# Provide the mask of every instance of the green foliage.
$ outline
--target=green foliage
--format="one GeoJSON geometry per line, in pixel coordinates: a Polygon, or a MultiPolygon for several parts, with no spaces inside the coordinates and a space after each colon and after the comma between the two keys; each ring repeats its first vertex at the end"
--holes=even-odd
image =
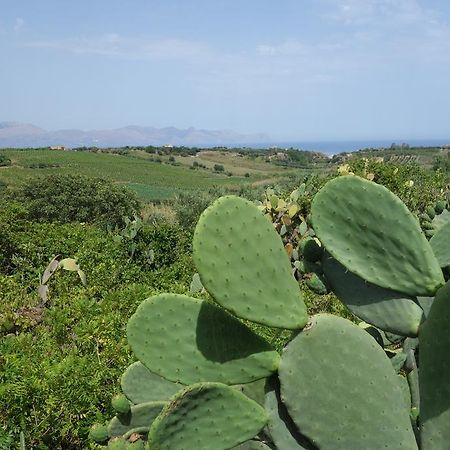
{"type": "MultiPolygon", "coordinates": [[[[113,413],[110,406],[105,409],[119,375],[131,361],[124,336],[126,318],[136,307],[140,300],[152,292],[144,285],[131,285],[97,300],[85,289],[73,286],[53,300],[52,306],[45,310],[41,322],[28,324],[29,333],[24,331],[1,337],[0,342],[1,365],[0,376],[0,425],[14,432],[20,429],[25,431],[28,448],[55,449],[75,449],[86,448],[84,444],[91,422],[102,421],[113,413]]],[[[21,299],[22,308],[28,308],[36,302],[36,297],[31,294],[25,296],[18,285],[14,285],[2,276],[2,305],[21,299]]],[[[24,314],[24,310],[16,309],[24,314]]],[[[14,441],[18,441],[17,433],[14,441]]]]}
{"type": "MultiPolygon", "coordinates": [[[[93,225],[30,222],[29,203],[3,201],[0,209],[0,448],[18,448],[21,430],[25,433],[26,448],[75,450],[95,447],[87,441],[90,425],[95,422],[105,423],[114,413],[109,400],[117,392],[119,375],[134,361],[124,337],[127,320],[144,298],[166,291],[186,294],[195,271],[190,241],[193,226],[204,209],[224,191],[220,189],[207,192],[205,188],[228,178],[206,171],[188,171],[181,168],[124,157],[84,152],[51,152],[61,165],[59,169],[42,168],[42,173],[98,173],[99,163],[104,164],[105,174],[109,179],[136,180],[140,187],[153,190],[150,196],[173,196],[173,180],[179,181],[184,193],[198,182],[200,188],[185,203],[177,202],[177,215],[182,226],[160,223],[142,223],[133,238],[114,239],[113,235],[93,225]],[[61,271],[51,279],[49,303],[42,308],[37,289],[49,260],[56,255],[61,258],[74,257],[86,273],[87,285],[83,286],[75,273],[61,271]],[[156,258],[150,264],[146,253],[151,248],[156,258]],[[136,246],[131,258],[130,243],[136,246]],[[197,174],[205,174],[206,178],[196,179],[197,174]],[[193,176],[184,177],[187,171],[193,176]]],[[[334,293],[317,296],[307,286],[304,278],[299,286],[310,315],[322,312],[327,312],[358,321],[345,305],[338,301],[334,293]]],[[[28,176],[33,172],[26,165],[48,161],[50,153],[45,151],[24,151],[20,157],[14,156],[15,166],[4,171],[8,184],[15,185],[15,177],[28,176]],[[16,168],[16,158],[23,167],[16,168]]],[[[248,328],[269,342],[280,353],[298,332],[273,328],[242,320],[248,328]]],[[[274,190],[277,198],[286,200],[294,187],[298,187],[304,179],[304,170],[297,175],[281,179],[274,190]]],[[[395,367],[405,373],[402,344],[387,344],[387,334],[377,330],[395,367]]],[[[315,177],[306,182],[310,195],[304,196],[303,216],[307,218],[314,193],[325,183],[327,177],[315,177]]],[[[252,200],[260,199],[266,188],[262,185],[248,187],[244,184],[235,188],[237,193],[252,200]]],[[[266,448],[262,442],[271,443],[269,434],[261,433],[254,441],[237,448],[266,448]]],[[[436,186],[433,196],[439,197],[443,174],[430,174],[431,186],[436,186]]],[[[133,227],[122,223],[119,230],[131,237],[133,227]]],[[[433,206],[437,219],[442,220],[435,202],[431,201],[426,206],[433,206]]],[[[204,291],[197,294],[209,302],[215,300],[204,291]]],[[[411,205],[418,202],[422,193],[413,194],[411,205]]],[[[264,240],[255,245],[264,253],[264,240]]],[[[178,322],[171,331],[176,340],[178,322]]],[[[176,392],[170,394],[158,399],[166,401],[176,392]]],[[[145,403],[139,396],[134,403],[145,403]]],[[[276,411],[285,407],[277,404],[276,411]]]]}
{"type": "Polygon", "coordinates": [[[137,212],[139,204],[133,193],[124,188],[105,180],[76,175],[53,175],[43,178],[33,179],[20,188],[16,197],[26,203],[29,219],[38,221],[47,222],[57,221],[63,223],[73,222],[106,224],[123,225],[123,218],[131,216],[137,212]]]}
{"type": "MultiPolygon", "coordinates": [[[[363,283],[370,283],[374,287],[360,290],[365,301],[352,311],[359,316],[362,310],[368,323],[377,323],[381,330],[363,323],[360,327],[346,319],[326,314],[314,315],[302,330],[297,329],[293,338],[282,351],[278,372],[279,384],[267,391],[267,403],[270,419],[268,430],[256,435],[263,424],[253,430],[253,434],[236,433],[236,424],[230,420],[240,415],[238,406],[211,403],[205,408],[203,397],[208,395],[208,383],[201,382],[175,394],[149,427],[148,438],[151,445],[161,448],[169,441],[171,450],[186,448],[172,430],[185,430],[188,442],[192,437],[192,430],[205,449],[226,450],[230,445],[212,439],[210,432],[223,436],[233,432],[237,444],[251,438],[275,448],[283,442],[281,449],[339,449],[360,448],[378,450],[380,446],[417,450],[416,437],[423,431],[422,439],[429,450],[442,449],[448,442],[448,366],[444,357],[449,351],[449,283],[444,288],[444,278],[429,243],[422,234],[417,220],[400,200],[383,187],[355,176],[339,177],[326,184],[314,198],[312,206],[312,224],[325,249],[322,260],[331,254],[348,271],[356,272],[363,283]],[[418,384],[415,355],[419,350],[420,338],[408,339],[411,303],[402,306],[402,300],[408,296],[412,299],[425,293],[437,296],[429,312],[423,301],[413,302],[420,316],[414,318],[413,335],[419,326],[426,330],[424,346],[420,348],[420,357],[428,366],[418,384]],[[387,310],[385,291],[394,286],[398,295],[387,298],[392,310],[387,310]],[[203,421],[203,413],[191,416],[189,411],[204,411],[211,420],[203,421]],[[393,327],[388,316],[393,314],[401,326],[393,327]],[[426,394],[427,400],[418,402],[418,391],[426,394]],[[373,206],[377,201],[380,207],[375,219],[373,206]],[[424,416],[426,429],[416,426],[424,416]],[[377,320],[384,314],[386,321],[377,320]]],[[[212,331],[223,322],[212,314],[217,308],[193,311],[203,304],[193,299],[166,294],[146,300],[129,321],[129,337],[134,353],[149,370],[160,370],[159,362],[164,361],[163,377],[188,383],[194,380],[182,378],[184,374],[195,374],[194,381],[204,376],[207,381],[220,379],[231,362],[237,363],[236,353],[251,359],[261,355],[259,350],[246,348],[250,339],[240,338],[235,330],[214,340],[212,331]],[[202,360],[191,361],[196,351],[184,346],[188,335],[192,347],[200,347],[202,360]],[[211,336],[213,347],[206,346],[205,336],[211,336]],[[155,349],[161,349],[161,355],[155,355],[155,349]],[[212,369],[204,373],[204,366],[212,369]]],[[[276,312],[270,311],[262,291],[261,271],[252,257],[254,253],[263,260],[275,251],[271,240],[263,236],[252,206],[238,197],[219,200],[202,215],[195,233],[195,240],[207,243],[195,257],[201,281],[218,302],[240,317],[261,322],[259,313],[267,308],[271,325],[277,318],[276,312]],[[250,295],[246,285],[252,285],[262,301],[258,306],[250,295]],[[232,293],[232,284],[237,282],[245,284],[241,294],[232,293]],[[209,229],[215,230],[221,242],[215,242],[208,234],[209,229]],[[239,204],[248,206],[249,212],[240,211],[239,204]],[[247,269],[246,264],[256,267],[256,271],[247,269]],[[217,283],[222,283],[225,288],[217,290],[217,283]],[[254,235],[248,233],[248,228],[255,229],[254,235]]],[[[274,296],[280,309],[290,308],[291,299],[282,293],[282,285],[273,278],[274,296]]],[[[246,383],[248,376],[256,376],[260,367],[248,368],[236,374],[246,383]]],[[[271,272],[278,275],[278,270],[290,276],[290,265],[281,264],[271,272]]],[[[352,307],[347,294],[336,290],[341,299],[352,307]]],[[[272,208],[277,208],[279,199],[269,198],[272,208]]],[[[298,316],[302,328],[301,311],[291,313],[298,316]]],[[[299,286],[296,298],[300,301],[299,286]]]]}
{"type": "Polygon", "coordinates": [[[177,222],[185,229],[193,229],[198,221],[201,214],[214,200],[220,196],[219,192],[209,191],[207,192],[196,191],[192,192],[183,192],[177,195],[176,199],[173,205],[176,215],[177,222]]]}
{"type": "Polygon", "coordinates": [[[93,225],[28,222],[27,211],[21,203],[4,203],[0,212],[1,266],[0,283],[0,428],[6,431],[0,435],[0,446],[19,442],[19,432],[24,431],[28,448],[51,449],[86,449],[89,425],[95,421],[103,421],[113,413],[110,406],[103,406],[115,391],[119,375],[132,361],[124,336],[127,319],[143,299],[162,290],[185,292],[194,270],[190,255],[189,233],[174,225],[143,225],[136,237],[137,248],[134,259],[130,259],[127,244],[114,240],[112,235],[93,225]],[[82,286],[77,274],[62,270],[50,280],[50,290],[47,303],[42,305],[37,291],[48,262],[56,255],[74,257],[87,276],[87,286],[82,286]],[[143,264],[143,252],[150,244],[155,250],[155,265],[143,264]]]}
{"type": "MultiPolygon", "coordinates": [[[[126,185],[136,193],[142,200],[152,200],[173,199],[178,192],[182,191],[207,190],[216,186],[229,186],[239,184],[249,184],[249,180],[243,177],[224,177],[212,170],[189,170],[188,166],[192,164],[191,159],[186,161],[186,166],[177,166],[170,164],[162,164],[162,159],[154,160],[149,159],[149,155],[139,150],[128,151],[128,156],[122,151],[123,156],[118,157],[117,152],[104,150],[100,152],[96,149],[92,151],[62,151],[58,152],[43,149],[9,150],[4,152],[6,156],[15,161],[15,165],[2,172],[2,178],[8,186],[16,188],[38,175],[82,175],[90,177],[98,177],[99,172],[103,178],[120,185],[126,185]],[[31,165],[44,167],[38,170],[30,168],[31,165]],[[57,165],[60,167],[48,167],[57,165]]],[[[260,170],[259,174],[267,177],[267,173],[260,170]]]]}
{"type": "Polygon", "coordinates": [[[10,166],[11,165],[11,161],[9,157],[3,153],[0,153],[0,167],[10,166]]]}
{"type": "Polygon", "coordinates": [[[435,159],[433,166],[434,171],[435,170],[440,170],[444,172],[450,172],[450,151],[449,151],[444,155],[438,155],[435,159]]]}

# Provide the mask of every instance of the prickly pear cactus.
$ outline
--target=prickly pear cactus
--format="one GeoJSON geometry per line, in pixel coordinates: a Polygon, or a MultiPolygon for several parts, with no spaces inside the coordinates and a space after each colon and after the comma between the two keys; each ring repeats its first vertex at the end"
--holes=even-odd
{"type": "Polygon", "coordinates": [[[449,364],[450,346],[450,281],[445,286],[439,290],[428,317],[423,327],[420,337],[421,345],[419,363],[420,414],[421,430],[421,441],[423,449],[433,449],[448,448],[450,441],[450,368],[449,364]]]}
{"type": "MultiPolygon", "coordinates": [[[[307,319],[304,305],[289,262],[289,253],[274,228],[254,205],[244,200],[230,196],[217,200],[202,216],[195,232],[194,256],[202,286],[207,290],[213,302],[172,294],[164,294],[144,300],[130,320],[127,329],[130,346],[139,361],[127,368],[120,381],[127,400],[120,396],[117,415],[107,427],[97,427],[91,431],[91,436],[118,448],[129,448],[132,443],[154,450],[219,450],[234,449],[309,450],[390,449],[417,450],[420,441],[422,450],[441,450],[449,448],[450,393],[448,356],[450,352],[449,285],[445,285],[438,252],[426,239],[417,221],[398,198],[381,186],[355,176],[342,176],[326,184],[312,201],[312,216],[320,246],[306,240],[299,244],[305,258],[297,264],[319,265],[334,292],[364,323],[358,326],[345,319],[321,313],[307,319]],[[296,330],[296,334],[280,355],[246,325],[247,321],[296,330]]],[[[268,199],[271,208],[284,214],[285,206],[273,197],[268,199]]]]}
{"type": "Polygon", "coordinates": [[[212,304],[185,296],[173,294],[162,294],[143,301],[129,322],[127,329],[128,340],[133,351],[145,367],[168,380],[187,385],[203,381],[216,381],[229,384],[247,383],[268,376],[278,368],[279,355],[270,345],[238,320],[222,309],[212,304]]]}
{"type": "Polygon", "coordinates": [[[372,449],[391,448],[417,449],[408,411],[404,406],[403,395],[396,373],[382,349],[370,335],[356,325],[345,319],[329,315],[318,315],[311,318],[309,326],[292,341],[284,351],[279,371],[282,398],[292,419],[297,426],[312,442],[320,448],[340,449],[345,450],[356,448],[372,449]]]}
{"type": "Polygon", "coordinates": [[[264,408],[246,397],[238,391],[220,383],[201,383],[190,386],[176,395],[164,409],[151,426],[148,437],[149,447],[154,450],[214,449],[219,450],[227,450],[252,438],[264,427],[267,422],[268,418],[264,408]]]}
{"type": "Polygon", "coordinates": [[[286,197],[277,196],[272,188],[267,189],[264,200],[258,204],[258,207],[270,221],[275,229],[282,239],[286,252],[291,262],[294,276],[299,282],[303,281],[315,293],[320,295],[328,292],[328,286],[323,274],[320,264],[323,248],[311,225],[309,211],[313,188],[308,184],[303,183],[286,197]]]}
{"type": "Polygon", "coordinates": [[[444,225],[450,221],[450,207],[449,192],[442,194],[444,199],[446,197],[448,198],[445,200],[440,200],[435,203],[434,206],[429,206],[426,208],[426,212],[419,215],[420,223],[423,230],[427,238],[432,238],[437,231],[444,225]]]}
{"type": "Polygon", "coordinates": [[[416,219],[399,198],[382,186],[355,176],[349,175],[333,179],[318,192],[312,203],[312,220],[315,231],[328,252],[351,272],[376,285],[414,296],[420,295],[425,296],[432,295],[445,282],[437,260],[416,219]]]}
{"type": "Polygon", "coordinates": [[[297,284],[290,272],[290,264],[280,239],[255,205],[248,201],[234,196],[227,196],[219,199],[202,213],[195,230],[193,242],[193,257],[203,285],[219,304],[237,316],[255,322],[274,327],[293,329],[303,328],[307,320],[306,309],[297,284]]]}

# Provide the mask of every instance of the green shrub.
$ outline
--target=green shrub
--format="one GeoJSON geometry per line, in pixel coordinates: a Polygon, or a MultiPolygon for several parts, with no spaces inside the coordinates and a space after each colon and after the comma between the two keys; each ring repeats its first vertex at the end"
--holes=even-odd
{"type": "Polygon", "coordinates": [[[1,153],[0,154],[0,166],[10,166],[11,164],[11,160],[5,155],[1,153]]]}
{"type": "Polygon", "coordinates": [[[15,195],[17,199],[27,204],[29,220],[48,222],[58,221],[62,223],[77,222],[123,225],[123,217],[129,217],[138,211],[139,204],[134,193],[124,187],[118,186],[106,180],[77,175],[52,175],[47,177],[34,179],[23,185],[15,195]]]}
{"type": "MultiPolygon", "coordinates": [[[[124,336],[127,318],[141,301],[153,292],[146,285],[130,285],[108,295],[98,301],[82,289],[74,287],[65,294],[55,298],[51,307],[46,310],[43,321],[31,327],[28,332],[20,332],[0,337],[0,429],[6,430],[0,434],[0,449],[3,442],[11,442],[10,435],[14,435],[14,443],[19,441],[19,430],[24,431],[27,448],[57,450],[85,449],[89,425],[94,421],[101,421],[112,414],[111,406],[105,406],[116,388],[118,376],[132,360],[124,336]]],[[[35,300],[34,295],[25,295],[19,286],[7,282],[8,293],[1,289],[1,304],[9,301],[31,306],[35,300]]],[[[0,284],[4,287],[4,278],[0,278],[0,284]]]]}
{"type": "Polygon", "coordinates": [[[40,274],[42,274],[49,261],[56,255],[75,258],[86,273],[88,280],[94,280],[98,290],[107,290],[126,282],[133,280],[140,271],[140,268],[129,264],[126,248],[113,240],[111,236],[91,225],[54,223],[50,224],[34,223],[23,221],[22,223],[0,224],[2,243],[0,266],[6,274],[14,274],[19,277],[24,285],[37,286],[40,274]]]}
{"type": "Polygon", "coordinates": [[[208,192],[194,191],[192,192],[181,192],[177,197],[173,205],[178,223],[185,229],[193,229],[201,214],[214,200],[220,196],[220,194],[215,192],[208,192]]]}

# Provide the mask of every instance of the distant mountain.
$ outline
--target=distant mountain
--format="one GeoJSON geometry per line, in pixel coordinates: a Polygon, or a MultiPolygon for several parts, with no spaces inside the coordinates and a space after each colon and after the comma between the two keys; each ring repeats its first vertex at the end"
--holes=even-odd
{"type": "Polygon", "coordinates": [[[30,124],[14,122],[0,122],[0,148],[11,147],[17,148],[30,147],[38,147],[62,145],[68,147],[93,146],[101,147],[124,146],[170,145],[179,146],[223,146],[254,144],[264,142],[270,142],[270,138],[265,134],[243,134],[230,130],[208,130],[192,128],[180,129],[174,127],[156,128],[152,127],[128,126],[121,128],[106,130],[92,130],[86,131],[75,129],[48,131],[30,124]]]}

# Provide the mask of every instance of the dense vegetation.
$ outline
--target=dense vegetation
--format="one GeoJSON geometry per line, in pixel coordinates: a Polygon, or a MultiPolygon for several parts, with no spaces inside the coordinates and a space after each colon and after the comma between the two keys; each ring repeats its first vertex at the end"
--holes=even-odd
{"type": "MultiPolygon", "coordinates": [[[[167,163],[148,162],[137,150],[128,149],[128,157],[93,152],[9,151],[6,156],[13,162],[0,175],[8,186],[1,191],[0,228],[0,448],[18,448],[19,434],[23,432],[28,447],[39,449],[74,449],[89,448],[87,437],[89,426],[94,422],[101,422],[113,415],[108,401],[118,388],[117,378],[133,360],[124,333],[126,322],[144,298],[164,291],[187,293],[195,270],[191,255],[192,232],[201,212],[217,197],[231,191],[252,200],[265,200],[267,184],[282,199],[305,180],[308,194],[303,206],[306,216],[314,194],[329,179],[337,175],[336,165],[318,175],[265,162],[266,157],[244,151],[239,163],[245,167],[238,177],[214,172],[214,164],[222,165],[225,173],[231,169],[229,155],[201,156],[209,169],[187,170],[193,163],[182,160],[176,167],[179,155],[159,154],[167,163]],[[85,287],[75,273],[60,271],[49,281],[49,300],[43,304],[37,291],[43,271],[55,255],[75,258],[88,278],[85,287]],[[170,189],[170,202],[140,203],[124,184],[158,190],[170,189]],[[30,164],[53,163],[61,167],[30,168],[30,164]],[[103,179],[92,178],[101,166],[103,179]]],[[[449,174],[440,168],[434,171],[414,165],[397,165],[371,161],[350,160],[348,170],[383,184],[399,195],[412,211],[419,214],[448,192],[449,174]]],[[[332,294],[318,296],[302,283],[306,303],[310,312],[327,311],[349,316],[348,311],[336,302],[332,294]]],[[[263,326],[254,326],[255,330],[270,340],[280,349],[289,337],[289,332],[281,334],[263,326]]]]}
{"type": "MultiPolygon", "coordinates": [[[[358,317],[358,324],[330,314],[308,315],[298,284],[292,276],[286,253],[277,233],[255,204],[236,196],[221,197],[202,214],[193,235],[193,258],[204,288],[215,300],[215,304],[187,296],[166,293],[147,299],[141,303],[127,324],[128,341],[138,361],[127,368],[121,380],[121,393],[113,397],[112,404],[116,414],[107,426],[100,423],[93,426],[90,435],[93,440],[112,449],[140,448],[178,450],[194,447],[211,450],[276,449],[299,448],[332,450],[398,448],[437,450],[447,448],[450,438],[448,392],[449,366],[444,356],[450,351],[450,273],[450,221],[432,222],[438,215],[450,212],[450,202],[441,200],[427,210],[427,224],[433,235],[428,242],[417,219],[395,195],[383,186],[358,176],[348,174],[328,181],[314,196],[310,211],[313,235],[303,242],[316,244],[294,248],[303,257],[301,262],[322,275],[338,298],[358,317]],[[295,331],[280,355],[237,319],[295,331]]],[[[306,184],[291,194],[289,206],[269,191],[264,209],[282,215],[284,227],[297,218],[300,198],[306,190],[306,184]]]]}

